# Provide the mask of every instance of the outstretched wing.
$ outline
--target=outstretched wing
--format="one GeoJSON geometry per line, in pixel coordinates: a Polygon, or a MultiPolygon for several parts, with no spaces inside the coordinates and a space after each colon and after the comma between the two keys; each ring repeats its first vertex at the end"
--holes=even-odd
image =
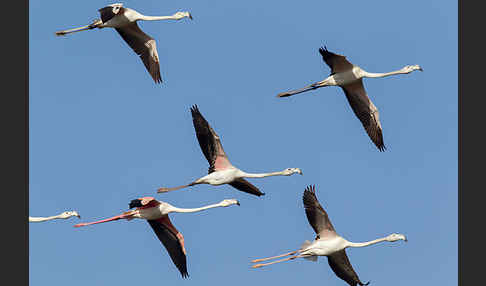
{"type": "Polygon", "coordinates": [[[198,109],[197,105],[191,106],[191,112],[193,120],[193,124],[195,129],[197,138],[202,151],[204,154],[210,165],[208,173],[211,173],[215,171],[222,170],[232,166],[228,159],[227,155],[225,153],[219,137],[202,115],[198,109]]]}
{"type": "Polygon", "coordinates": [[[189,277],[188,276],[186,258],[183,236],[175,228],[171,223],[167,215],[163,218],[155,220],[147,220],[150,225],[161,242],[167,250],[173,262],[176,266],[180,272],[183,278],[189,277]]]}
{"type": "Polygon", "coordinates": [[[303,202],[307,218],[310,224],[316,233],[320,238],[331,237],[336,235],[335,230],[325,210],[323,209],[318,200],[315,193],[315,186],[308,186],[305,190],[303,196],[303,202]]]}
{"type": "Polygon", "coordinates": [[[117,31],[137,55],[139,55],[147,70],[153,79],[157,84],[162,82],[160,71],[159,59],[155,40],[142,31],[138,26],[136,22],[134,22],[120,28],[116,28],[117,31]]]}
{"type": "Polygon", "coordinates": [[[382,128],[379,119],[379,113],[377,108],[371,101],[367,95],[363,85],[362,78],[357,81],[343,86],[341,86],[353,111],[361,122],[367,133],[370,138],[379,150],[382,152],[386,150],[383,139],[382,128]]]}
{"type": "Polygon", "coordinates": [[[346,254],[345,249],[328,256],[328,262],[330,266],[333,271],[339,278],[343,280],[351,286],[355,286],[358,284],[361,286],[368,285],[369,282],[365,284],[361,282],[358,276],[354,270],[346,254]]]}
{"type": "Polygon", "coordinates": [[[346,57],[341,55],[330,52],[325,47],[321,47],[319,50],[320,55],[321,54],[324,61],[331,69],[331,74],[342,72],[349,70],[353,68],[353,66],[346,58],[346,57]]]}
{"type": "Polygon", "coordinates": [[[258,188],[246,180],[242,178],[239,178],[228,184],[235,188],[241,191],[258,196],[261,196],[266,194],[262,192],[258,189],[258,188]]]}

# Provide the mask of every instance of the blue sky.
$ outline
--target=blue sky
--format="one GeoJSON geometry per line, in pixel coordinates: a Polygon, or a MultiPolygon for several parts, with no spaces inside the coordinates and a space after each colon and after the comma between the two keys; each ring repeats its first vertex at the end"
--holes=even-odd
{"type": "Polygon", "coordinates": [[[53,32],[86,24],[99,17],[97,10],[112,2],[98,1],[30,1],[30,6],[30,134],[29,160],[30,216],[49,216],[71,208],[78,211],[86,222],[125,212],[131,199],[148,195],[180,207],[197,207],[230,198],[238,199],[242,206],[214,209],[197,214],[171,214],[172,222],[185,236],[190,278],[184,281],[145,220],[122,221],[78,229],[72,227],[79,219],[30,224],[29,259],[30,285],[129,285],[135,283],[210,285],[218,284],[247,285],[294,285],[298,282],[347,285],[333,274],[324,257],[316,263],[300,260],[255,270],[250,268],[250,260],[292,250],[315,236],[306,219],[301,198],[306,185],[316,184],[318,197],[340,235],[351,241],[366,241],[398,231],[407,235],[410,242],[385,243],[365,248],[346,250],[359,278],[374,285],[457,285],[457,1],[416,1],[396,2],[372,1],[124,1],[124,5],[147,15],[169,15],[183,9],[191,12],[195,20],[144,22],[138,25],[157,40],[163,84],[155,85],[142,63],[113,29],[87,31],[59,38],[53,32]],[[387,151],[381,154],[372,143],[338,87],[328,87],[290,98],[276,99],[275,94],[326,78],[330,72],[317,51],[323,45],[370,72],[388,72],[410,64],[420,64],[425,71],[381,79],[364,79],[365,89],[379,110],[387,151]],[[181,185],[206,174],[208,165],[195,138],[189,107],[195,103],[219,135],[232,163],[247,172],[277,171],[289,167],[300,167],[305,175],[250,180],[267,195],[257,198],[225,186],[199,186],[166,194],[155,194],[157,187],[181,185]]]}

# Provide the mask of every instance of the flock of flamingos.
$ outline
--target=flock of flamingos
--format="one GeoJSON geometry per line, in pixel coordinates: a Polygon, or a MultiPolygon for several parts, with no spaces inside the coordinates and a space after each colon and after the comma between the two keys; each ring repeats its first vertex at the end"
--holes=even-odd
{"type": "MultiPolygon", "coordinates": [[[[298,250],[271,257],[253,260],[253,269],[302,257],[315,262],[318,256],[327,256],[329,265],[336,275],[351,286],[368,284],[362,283],[349,261],[345,249],[349,247],[362,247],[386,241],[393,242],[407,239],[405,235],[393,233],[385,237],[366,242],[351,242],[337,234],[326,212],[317,199],[315,186],[308,186],[303,193],[303,202],[306,215],[309,223],[316,233],[316,238],[311,242],[306,240],[298,250]],[[277,258],[282,258],[271,262],[259,263],[277,258]]],[[[318,50],[324,61],[331,68],[331,74],[323,80],[309,85],[303,88],[278,94],[277,97],[286,97],[327,86],[337,86],[341,87],[353,111],[361,122],[368,135],[380,152],[385,150],[378,110],[368,97],[363,85],[362,78],[375,78],[407,73],[423,69],[417,65],[406,66],[399,70],[386,73],[370,73],[351,63],[344,56],[333,53],[324,48],[318,50]]],[[[228,184],[240,191],[261,197],[264,193],[244,178],[261,178],[271,176],[290,176],[294,174],[303,174],[300,168],[288,168],[278,172],[260,173],[248,173],[233,166],[223,148],[220,138],[201,113],[195,104],[191,109],[196,136],[202,151],[209,164],[208,174],[188,184],[176,187],[160,187],[157,192],[163,193],[201,184],[219,185],[228,184]]],[[[100,9],[100,19],[87,26],[56,32],[58,36],[90,29],[114,28],[141,59],[150,75],[157,84],[162,82],[158,55],[155,40],[139,28],[137,21],[171,20],[192,19],[190,12],[178,12],[171,16],[145,16],[132,9],[126,8],[119,2],[100,9]]],[[[73,227],[79,227],[122,219],[130,220],[137,218],[146,220],[168,252],[173,262],[184,278],[188,276],[186,258],[186,251],[183,236],[170,221],[168,214],[172,212],[184,213],[197,212],[212,208],[239,205],[238,201],[234,199],[223,200],[219,203],[197,208],[179,208],[151,197],[143,197],[130,201],[129,206],[130,210],[119,215],[99,221],[77,224],[73,227]]],[[[81,217],[76,211],[67,211],[55,216],[45,217],[29,217],[29,222],[39,222],[57,219],[66,219],[74,216],[81,217]]]]}

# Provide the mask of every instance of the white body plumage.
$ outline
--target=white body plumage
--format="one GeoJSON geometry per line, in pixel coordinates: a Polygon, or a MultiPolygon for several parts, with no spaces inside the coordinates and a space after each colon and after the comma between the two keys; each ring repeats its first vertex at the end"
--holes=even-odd
{"type": "Polygon", "coordinates": [[[348,241],[343,238],[339,236],[328,239],[321,239],[315,240],[305,247],[299,251],[301,255],[310,256],[326,256],[342,250],[347,247],[348,241]]]}
{"type": "Polygon", "coordinates": [[[234,179],[238,177],[242,177],[242,172],[238,169],[233,167],[228,169],[214,172],[203,177],[197,180],[196,179],[196,183],[205,183],[213,185],[219,185],[231,183],[234,179]]]}

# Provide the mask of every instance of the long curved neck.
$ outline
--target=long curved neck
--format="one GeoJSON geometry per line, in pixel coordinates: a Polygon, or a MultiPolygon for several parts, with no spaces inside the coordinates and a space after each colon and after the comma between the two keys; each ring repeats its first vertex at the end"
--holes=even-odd
{"type": "Polygon", "coordinates": [[[264,173],[248,173],[241,171],[242,175],[242,177],[253,178],[261,178],[273,176],[278,176],[285,175],[283,171],[274,172],[264,173]]]}
{"type": "Polygon", "coordinates": [[[373,240],[366,242],[348,242],[346,245],[346,247],[364,247],[375,244],[385,241],[387,241],[386,238],[386,237],[382,238],[381,238],[373,240]]]}
{"type": "Polygon", "coordinates": [[[372,78],[380,78],[395,75],[400,74],[404,74],[408,73],[406,72],[401,69],[399,70],[386,73],[370,73],[363,70],[362,73],[363,73],[363,77],[372,78]]]}
{"type": "Polygon", "coordinates": [[[140,14],[139,19],[140,20],[150,21],[165,20],[176,20],[179,19],[173,16],[148,16],[140,14]]]}
{"type": "Polygon", "coordinates": [[[29,215],[29,222],[40,222],[47,221],[60,218],[59,215],[55,215],[57,216],[41,217],[30,217],[29,215]]]}
{"type": "Polygon", "coordinates": [[[213,204],[202,207],[196,208],[182,208],[172,207],[170,210],[170,212],[189,213],[198,212],[213,208],[219,207],[223,207],[222,206],[219,202],[218,204],[213,204]]]}

